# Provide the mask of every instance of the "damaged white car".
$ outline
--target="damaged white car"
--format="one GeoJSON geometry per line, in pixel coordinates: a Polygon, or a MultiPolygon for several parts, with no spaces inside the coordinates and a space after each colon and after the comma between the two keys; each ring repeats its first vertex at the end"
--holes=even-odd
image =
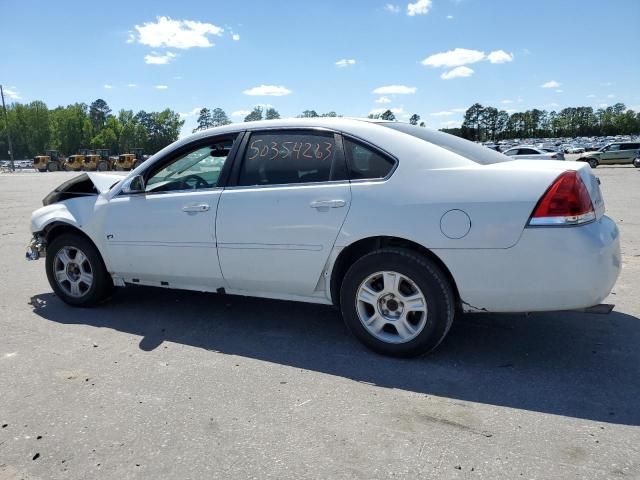
{"type": "Polygon", "coordinates": [[[53,290],[66,303],[80,307],[96,305],[109,298],[113,288],[133,284],[253,296],[337,305],[353,335],[377,352],[398,356],[413,356],[431,351],[443,340],[457,312],[518,312],[581,309],[598,305],[610,292],[620,271],[619,235],[615,223],[606,216],[598,181],[587,164],[574,162],[517,160],[450,135],[402,123],[343,119],[292,119],[230,125],[206,130],[170,145],[124,177],[111,174],[82,174],[57,188],[32,215],[31,226],[34,237],[26,255],[33,260],[46,253],[46,272],[53,290]]]}

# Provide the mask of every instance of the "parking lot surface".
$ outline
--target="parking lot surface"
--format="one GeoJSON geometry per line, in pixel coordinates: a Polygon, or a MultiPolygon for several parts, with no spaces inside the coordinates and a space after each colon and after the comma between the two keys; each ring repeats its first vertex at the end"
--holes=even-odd
{"type": "Polygon", "coordinates": [[[110,303],[96,309],[72,309],[55,298],[45,278],[44,261],[26,262],[23,255],[29,238],[29,216],[47,193],[74,173],[19,173],[0,176],[0,479],[254,478],[469,478],[588,479],[640,478],[640,264],[640,170],[629,167],[600,167],[595,172],[601,179],[608,213],[621,229],[623,272],[607,302],[617,305],[609,316],[569,312],[522,315],[475,315],[457,319],[448,337],[433,355],[413,360],[392,359],[372,354],[349,336],[338,313],[330,307],[228,296],[132,287],[118,290],[110,303]]]}

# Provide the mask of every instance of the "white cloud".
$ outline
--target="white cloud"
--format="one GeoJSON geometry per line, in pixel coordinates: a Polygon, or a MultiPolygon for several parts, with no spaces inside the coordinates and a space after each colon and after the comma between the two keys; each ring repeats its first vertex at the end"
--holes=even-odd
{"type": "Polygon", "coordinates": [[[211,47],[215,45],[210,41],[209,36],[221,36],[224,31],[222,28],[213,24],[190,20],[174,20],[169,17],[161,16],[156,18],[156,22],[149,22],[134,27],[137,33],[131,32],[127,41],[129,43],[137,42],[153,48],[163,47],[170,48],[187,49],[195,47],[211,47]]]}
{"type": "Polygon", "coordinates": [[[453,112],[451,111],[442,111],[438,112],[430,113],[429,115],[438,117],[439,116],[448,116],[453,115],[453,112]]]}
{"type": "Polygon", "coordinates": [[[442,79],[447,80],[455,78],[469,77],[474,74],[474,70],[468,67],[464,66],[460,66],[442,74],[441,77],[442,79]]]}
{"type": "Polygon", "coordinates": [[[343,58],[335,63],[336,66],[341,67],[345,67],[356,64],[356,60],[354,59],[349,59],[343,58]]]}
{"type": "Polygon", "coordinates": [[[555,92],[558,93],[562,93],[565,91],[561,89],[556,89],[555,92]]]}
{"type": "Polygon", "coordinates": [[[454,18],[453,15],[448,15],[447,14],[446,19],[451,20],[454,18]]]}
{"type": "Polygon", "coordinates": [[[609,94],[608,93],[607,98],[611,99],[616,97],[617,96],[613,94],[609,94]]]}
{"type": "Polygon", "coordinates": [[[450,120],[448,121],[443,122],[440,124],[442,128],[451,128],[458,127],[462,124],[461,123],[460,121],[450,120]]]}
{"type": "Polygon", "coordinates": [[[375,100],[375,103],[384,104],[391,103],[391,99],[385,96],[382,96],[375,100]]]}
{"type": "Polygon", "coordinates": [[[507,113],[511,113],[510,114],[515,112],[518,110],[514,109],[507,109],[505,110],[507,113]]]}
{"type": "Polygon", "coordinates": [[[409,3],[407,6],[407,15],[412,16],[419,15],[423,15],[427,14],[432,4],[432,0],[418,0],[414,3],[409,3]]]}
{"type": "Polygon", "coordinates": [[[489,62],[495,64],[499,64],[513,61],[514,56],[512,53],[508,53],[503,50],[497,50],[489,53],[487,58],[489,62]]]}
{"type": "Polygon", "coordinates": [[[502,104],[512,104],[513,102],[513,100],[506,99],[499,102],[502,104]]]}
{"type": "Polygon", "coordinates": [[[607,108],[609,105],[606,103],[601,103],[597,105],[599,106],[597,107],[602,108],[607,108]]]}
{"type": "Polygon", "coordinates": [[[613,83],[609,81],[610,82],[605,82],[601,83],[601,87],[602,86],[608,87],[613,85],[613,83]]]}
{"type": "Polygon", "coordinates": [[[558,82],[554,80],[551,80],[541,85],[541,88],[557,88],[561,86],[561,83],[558,82]]]}
{"type": "Polygon", "coordinates": [[[235,41],[239,41],[240,39],[240,35],[238,34],[234,34],[233,33],[232,38],[235,41]]]}
{"type": "Polygon", "coordinates": [[[400,114],[404,113],[404,111],[403,107],[398,107],[396,108],[381,108],[373,109],[368,113],[371,114],[375,115],[377,114],[381,114],[389,110],[393,113],[396,114],[400,114]]]}
{"type": "Polygon", "coordinates": [[[137,87],[137,84],[133,83],[130,83],[126,85],[129,86],[127,87],[133,88],[137,87]]]}
{"type": "Polygon", "coordinates": [[[14,87],[10,87],[8,88],[3,88],[3,92],[6,97],[11,100],[20,100],[21,98],[18,91],[14,87]]]}
{"type": "Polygon", "coordinates": [[[467,108],[459,107],[461,108],[454,108],[450,110],[453,112],[458,113],[462,113],[466,112],[467,108]]]}
{"type": "Polygon", "coordinates": [[[545,105],[545,108],[555,108],[559,106],[559,104],[555,103],[549,103],[545,105]]]}
{"type": "Polygon", "coordinates": [[[591,94],[587,95],[587,98],[596,98],[596,95],[594,94],[591,94]]]}
{"type": "Polygon", "coordinates": [[[380,95],[397,94],[414,94],[418,88],[414,87],[411,87],[403,85],[387,85],[389,86],[384,86],[374,89],[372,93],[380,95]]]}
{"type": "Polygon", "coordinates": [[[485,59],[485,53],[482,51],[458,48],[445,52],[438,53],[425,58],[421,63],[426,66],[437,67],[455,67],[478,62],[485,59]]]}
{"type": "Polygon", "coordinates": [[[163,55],[156,52],[152,52],[152,53],[145,56],[144,60],[146,64],[162,65],[170,63],[174,59],[175,59],[177,55],[171,52],[167,52],[163,55]]]}
{"type": "Polygon", "coordinates": [[[396,14],[400,12],[400,6],[388,3],[384,6],[385,10],[391,13],[396,14]]]}
{"type": "Polygon", "coordinates": [[[250,113],[252,113],[248,110],[239,110],[231,113],[231,116],[234,117],[245,117],[250,113]]]}
{"type": "Polygon", "coordinates": [[[262,85],[242,91],[245,95],[256,96],[284,96],[288,95],[292,92],[284,86],[266,85],[262,85]]]}
{"type": "Polygon", "coordinates": [[[198,114],[202,108],[203,107],[195,107],[189,112],[182,113],[178,113],[181,118],[185,118],[194,116],[198,114]]]}
{"type": "Polygon", "coordinates": [[[156,85],[155,88],[159,90],[165,90],[169,88],[167,85],[156,85]]]}
{"type": "Polygon", "coordinates": [[[113,87],[113,86],[109,84],[105,84],[104,83],[103,88],[108,89],[112,89],[113,87]]]}

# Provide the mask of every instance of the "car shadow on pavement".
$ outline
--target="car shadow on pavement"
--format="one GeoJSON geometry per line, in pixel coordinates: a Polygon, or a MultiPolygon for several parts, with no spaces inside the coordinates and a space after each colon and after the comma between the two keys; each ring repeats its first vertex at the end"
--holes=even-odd
{"type": "Polygon", "coordinates": [[[149,352],[165,342],[175,342],[225,354],[237,355],[325,373],[379,386],[469,401],[617,424],[640,426],[640,347],[640,319],[620,312],[603,315],[562,312],[525,315],[468,315],[456,320],[448,336],[436,352],[426,357],[410,360],[388,358],[369,352],[350,336],[337,311],[331,307],[244,297],[136,287],[119,290],[108,304],[95,309],[78,309],[67,306],[52,293],[37,295],[30,300],[35,313],[45,319],[67,325],[82,324],[112,329],[141,337],[139,348],[149,352]]]}

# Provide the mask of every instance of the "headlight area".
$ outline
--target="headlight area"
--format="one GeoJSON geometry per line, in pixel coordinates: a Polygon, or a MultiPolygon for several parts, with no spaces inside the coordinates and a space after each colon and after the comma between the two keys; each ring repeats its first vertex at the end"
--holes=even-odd
{"type": "Polygon", "coordinates": [[[32,238],[27,247],[26,259],[31,261],[36,260],[46,255],[46,240],[44,236],[39,233],[35,233],[32,238]]]}

